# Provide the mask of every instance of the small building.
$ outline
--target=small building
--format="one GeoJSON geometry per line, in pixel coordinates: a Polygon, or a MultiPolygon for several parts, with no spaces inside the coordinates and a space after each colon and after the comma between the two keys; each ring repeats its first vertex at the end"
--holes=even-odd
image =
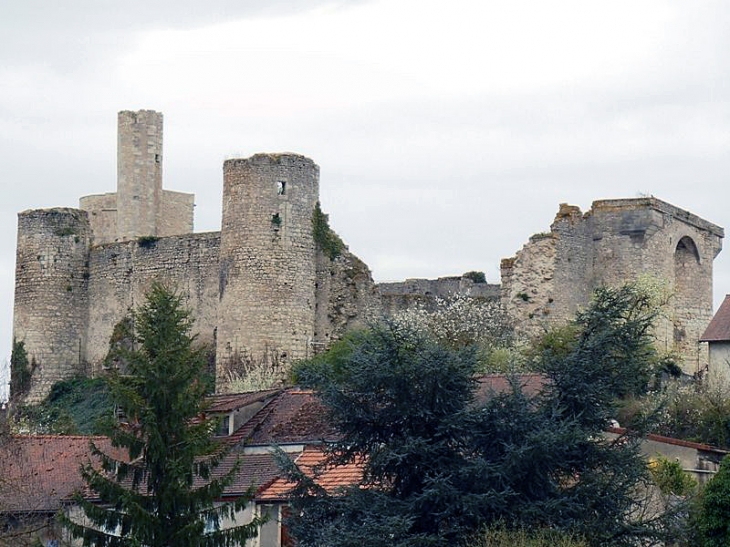
{"type": "Polygon", "coordinates": [[[730,295],[726,295],[724,300],[701,337],[699,341],[708,343],[709,349],[709,357],[708,372],[710,378],[726,382],[730,382],[730,295]]]}

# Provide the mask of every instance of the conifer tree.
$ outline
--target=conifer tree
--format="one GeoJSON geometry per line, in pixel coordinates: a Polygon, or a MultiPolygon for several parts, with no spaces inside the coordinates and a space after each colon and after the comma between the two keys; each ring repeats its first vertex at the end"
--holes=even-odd
{"type": "Polygon", "coordinates": [[[79,494],[76,498],[85,515],[85,519],[61,518],[74,537],[83,539],[83,544],[98,547],[225,547],[242,544],[257,533],[259,520],[224,530],[220,529],[221,519],[232,517],[250,501],[251,492],[231,503],[218,503],[226,487],[232,482],[236,469],[219,477],[214,472],[224,453],[211,438],[212,423],[200,419],[204,406],[205,385],[200,379],[204,365],[204,353],[194,347],[190,333],[192,321],[179,296],[157,282],[152,287],[143,306],[133,316],[137,347],[126,353],[127,374],[110,374],[109,384],[119,412],[125,417],[111,427],[112,445],[127,452],[125,458],[114,457],[92,446],[93,451],[101,463],[101,470],[87,463],[81,470],[88,488],[98,500],[90,501],[79,494]]]}

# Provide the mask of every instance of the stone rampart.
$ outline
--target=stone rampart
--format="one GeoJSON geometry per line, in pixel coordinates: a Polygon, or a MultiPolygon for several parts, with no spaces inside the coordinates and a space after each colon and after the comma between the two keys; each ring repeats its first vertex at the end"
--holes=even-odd
{"type": "Polygon", "coordinates": [[[434,279],[413,278],[400,282],[390,282],[378,283],[376,287],[381,303],[383,313],[389,315],[415,307],[422,307],[426,309],[435,309],[436,298],[447,299],[456,295],[493,300],[498,300],[500,296],[500,284],[477,283],[468,277],[458,276],[451,276],[434,279]]]}

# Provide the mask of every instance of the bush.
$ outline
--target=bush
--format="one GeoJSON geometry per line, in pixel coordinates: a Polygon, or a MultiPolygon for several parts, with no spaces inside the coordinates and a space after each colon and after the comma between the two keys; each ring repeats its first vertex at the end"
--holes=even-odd
{"type": "Polygon", "coordinates": [[[676,461],[671,461],[660,454],[649,460],[649,469],[654,481],[664,495],[686,496],[690,494],[697,488],[698,484],[696,480],[684,471],[680,463],[676,461]]]}

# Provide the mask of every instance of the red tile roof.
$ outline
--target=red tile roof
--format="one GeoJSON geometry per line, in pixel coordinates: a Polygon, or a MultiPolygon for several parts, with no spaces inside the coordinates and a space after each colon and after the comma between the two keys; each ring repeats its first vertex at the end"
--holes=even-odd
{"type": "Polygon", "coordinates": [[[714,316],[700,339],[703,342],[719,342],[730,341],[730,295],[726,295],[725,299],[714,316]]]}
{"type": "Polygon", "coordinates": [[[80,473],[80,467],[93,460],[90,444],[92,440],[99,449],[110,453],[114,451],[109,440],[104,437],[41,435],[37,436],[12,436],[0,442],[0,511],[17,512],[55,512],[60,506],[62,501],[85,486],[80,473]]]}
{"type": "MultiPolygon", "coordinates": [[[[295,460],[296,464],[306,475],[311,477],[315,476],[315,482],[330,494],[334,494],[340,489],[356,484],[361,480],[363,472],[362,462],[343,465],[323,467],[325,460],[325,453],[315,448],[307,448],[295,460]]],[[[294,485],[280,476],[268,485],[260,489],[255,499],[261,502],[286,501],[294,485]]]]}
{"type": "Polygon", "coordinates": [[[268,403],[250,420],[232,435],[233,440],[251,445],[260,445],[310,443],[338,439],[339,435],[328,418],[327,410],[313,391],[291,388],[283,391],[268,403]]]}
{"type": "Polygon", "coordinates": [[[524,394],[530,397],[536,396],[549,382],[548,377],[542,374],[534,373],[527,374],[516,374],[512,376],[504,374],[487,374],[477,377],[478,385],[475,396],[477,402],[484,402],[495,395],[507,393],[511,392],[512,388],[511,381],[517,382],[517,385],[524,394]]]}
{"type": "Polygon", "coordinates": [[[281,391],[280,389],[271,389],[262,391],[230,394],[215,394],[206,398],[210,406],[205,410],[209,413],[224,413],[239,409],[254,403],[263,401],[281,391]]]}
{"type": "MultiPolygon", "coordinates": [[[[649,434],[645,435],[645,439],[665,444],[685,447],[708,452],[713,452],[722,455],[730,454],[730,451],[702,443],[698,443],[654,434],[649,434]]],[[[626,428],[618,427],[611,427],[606,429],[607,432],[618,435],[622,435],[626,434],[628,430],[626,428]]]]}

